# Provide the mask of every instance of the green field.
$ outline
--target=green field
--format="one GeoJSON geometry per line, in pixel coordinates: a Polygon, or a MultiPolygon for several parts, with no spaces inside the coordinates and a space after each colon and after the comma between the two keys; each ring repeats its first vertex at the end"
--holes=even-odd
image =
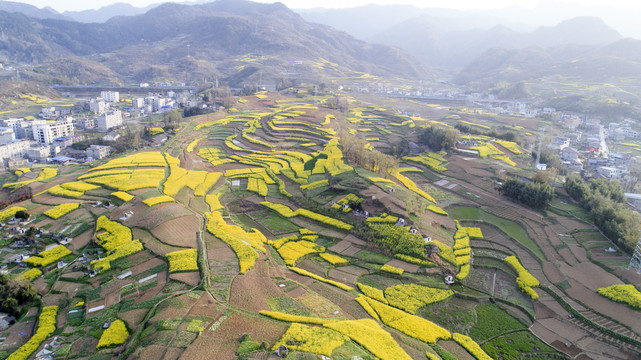
{"type": "Polygon", "coordinates": [[[461,221],[477,221],[493,225],[498,228],[507,235],[514,239],[534,253],[541,261],[545,261],[545,256],[538,246],[529,236],[520,224],[506,219],[501,218],[477,208],[455,208],[447,210],[450,216],[461,221]]]}

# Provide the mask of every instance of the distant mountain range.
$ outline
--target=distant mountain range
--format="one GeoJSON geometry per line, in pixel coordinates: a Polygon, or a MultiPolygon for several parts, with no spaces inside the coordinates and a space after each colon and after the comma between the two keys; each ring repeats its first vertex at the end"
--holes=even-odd
{"type": "Polygon", "coordinates": [[[496,25],[488,29],[463,29],[441,19],[428,16],[423,16],[407,20],[373,37],[374,42],[386,44],[393,44],[406,50],[427,64],[433,66],[455,68],[468,65],[471,61],[488,49],[497,47],[509,49],[519,49],[533,46],[548,47],[563,45],[601,45],[608,44],[621,39],[621,35],[597,18],[588,17],[576,18],[565,21],[553,27],[540,27],[530,32],[517,32],[503,25],[496,25]]]}
{"type": "Polygon", "coordinates": [[[427,69],[407,53],[385,45],[372,45],[324,25],[311,24],[280,3],[264,4],[241,0],[220,0],[200,5],[163,4],[137,16],[115,17],[104,23],[85,23],[56,19],[36,19],[18,13],[0,12],[0,28],[4,31],[0,43],[0,55],[11,62],[34,64],[34,69],[31,75],[35,77],[51,74],[56,82],[74,82],[85,83],[115,80],[130,81],[174,80],[194,81],[219,77],[229,77],[239,84],[251,77],[265,80],[289,73],[300,73],[302,77],[312,74],[341,77],[351,72],[369,73],[379,75],[426,79],[431,75],[427,69]]]}

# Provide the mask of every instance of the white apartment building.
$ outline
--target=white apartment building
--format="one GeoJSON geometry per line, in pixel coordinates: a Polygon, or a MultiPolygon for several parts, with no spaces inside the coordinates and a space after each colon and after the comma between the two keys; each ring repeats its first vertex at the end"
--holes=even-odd
{"type": "Polygon", "coordinates": [[[63,137],[74,137],[74,128],[71,117],[68,118],[50,123],[41,124],[37,124],[32,125],[33,137],[40,145],[48,145],[52,143],[56,138],[63,137]]]}
{"type": "Polygon", "coordinates": [[[89,100],[89,111],[93,112],[94,114],[98,114],[98,115],[103,113],[108,109],[107,105],[104,100],[96,99],[93,99],[89,100]]]}
{"type": "Polygon", "coordinates": [[[113,128],[123,125],[122,112],[119,110],[115,110],[113,111],[109,111],[95,118],[94,122],[95,124],[96,131],[102,132],[106,132],[113,128]]]}
{"type": "Polygon", "coordinates": [[[110,146],[92,145],[86,150],[87,156],[88,157],[90,157],[94,159],[102,159],[110,155],[111,148],[110,146]]]}
{"type": "Polygon", "coordinates": [[[117,103],[120,101],[119,92],[115,91],[101,91],[101,93],[100,97],[105,101],[109,103],[117,103]]]}
{"type": "Polygon", "coordinates": [[[12,128],[0,128],[0,145],[9,143],[15,140],[15,134],[12,128]]]}
{"type": "Polygon", "coordinates": [[[4,145],[0,145],[0,158],[5,164],[7,160],[13,158],[22,158],[26,156],[29,149],[33,144],[33,141],[27,140],[16,140],[12,142],[4,145]]]}
{"type": "Polygon", "coordinates": [[[27,155],[30,160],[35,161],[41,161],[46,159],[51,156],[51,151],[50,147],[46,146],[37,146],[39,147],[34,147],[27,150],[27,155]]]}

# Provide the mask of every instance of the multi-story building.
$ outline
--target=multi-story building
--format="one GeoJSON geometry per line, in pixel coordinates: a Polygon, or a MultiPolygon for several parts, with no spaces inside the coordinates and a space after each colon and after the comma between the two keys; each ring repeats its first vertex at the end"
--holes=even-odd
{"type": "Polygon", "coordinates": [[[102,132],[106,132],[113,128],[123,125],[122,112],[119,110],[115,110],[113,111],[108,111],[97,117],[94,119],[96,131],[102,132]]]}
{"type": "Polygon", "coordinates": [[[107,105],[104,100],[98,99],[92,99],[88,101],[88,105],[89,111],[99,115],[103,113],[108,109],[107,105]]]}
{"type": "Polygon", "coordinates": [[[39,124],[32,125],[33,137],[40,145],[48,145],[52,143],[56,138],[63,137],[74,137],[74,128],[72,118],[68,116],[68,118],[51,123],[39,124]]]}
{"type": "Polygon", "coordinates": [[[145,102],[144,98],[134,98],[132,101],[132,107],[135,109],[140,109],[144,107],[145,103],[145,102]]]}
{"type": "Polygon", "coordinates": [[[102,159],[110,155],[111,148],[110,146],[92,145],[86,150],[86,156],[95,159],[102,159]]]}
{"type": "Polygon", "coordinates": [[[16,139],[15,138],[15,134],[12,128],[0,128],[0,145],[6,144],[11,142],[16,139]]]}
{"type": "Polygon", "coordinates": [[[27,140],[16,140],[12,142],[4,145],[0,145],[0,159],[6,164],[7,161],[12,158],[22,158],[26,156],[29,148],[34,144],[33,141],[27,140]]]}
{"type": "Polygon", "coordinates": [[[46,146],[40,146],[36,147],[32,147],[27,150],[27,155],[30,160],[35,161],[42,161],[50,157],[51,153],[50,147],[46,146]]]}
{"type": "Polygon", "coordinates": [[[101,91],[101,95],[100,97],[105,101],[109,103],[117,103],[120,101],[119,92],[115,91],[101,91]]]}

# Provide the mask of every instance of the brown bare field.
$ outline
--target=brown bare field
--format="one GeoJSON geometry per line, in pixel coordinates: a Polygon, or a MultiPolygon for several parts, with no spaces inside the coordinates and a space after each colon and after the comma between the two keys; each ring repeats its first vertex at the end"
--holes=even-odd
{"type": "Polygon", "coordinates": [[[236,276],[232,283],[230,294],[230,304],[255,313],[261,310],[271,310],[266,300],[285,295],[272,281],[269,273],[269,269],[266,261],[258,261],[253,269],[249,271],[245,274],[236,276]]]}
{"type": "Polygon", "coordinates": [[[155,254],[163,256],[172,251],[182,250],[183,248],[174,247],[163,243],[156,239],[151,233],[146,230],[138,228],[133,228],[132,231],[133,237],[140,240],[143,244],[145,248],[149,249],[151,251],[155,254]]]}
{"type": "Polygon", "coordinates": [[[126,221],[126,225],[132,227],[139,227],[147,229],[152,229],[169,220],[192,214],[192,212],[177,204],[173,203],[162,203],[152,207],[142,204],[135,206],[133,210],[134,214],[131,218],[126,221]]]}
{"type": "Polygon", "coordinates": [[[73,251],[76,251],[81,248],[87,245],[88,245],[92,238],[93,232],[93,230],[89,230],[72,239],[74,240],[69,244],[68,248],[73,251]]]}
{"type": "Polygon", "coordinates": [[[569,248],[564,248],[557,251],[559,255],[561,255],[564,261],[565,261],[572,266],[576,265],[578,262],[574,255],[570,250],[569,248]]]}
{"type": "MultiPolygon", "coordinates": [[[[35,330],[36,321],[30,321],[28,325],[23,321],[18,322],[10,328],[11,330],[2,345],[5,346],[15,346],[23,344],[30,338],[35,330]],[[23,336],[19,334],[24,333],[23,336]]],[[[37,308],[30,308],[28,311],[27,316],[37,316],[39,309],[37,308]]]]}
{"type": "Polygon", "coordinates": [[[70,295],[71,296],[77,292],[82,286],[82,284],[73,282],[57,281],[56,281],[53,286],[52,290],[59,291],[70,295]]]}
{"type": "Polygon", "coordinates": [[[166,351],[166,347],[165,346],[157,345],[148,345],[150,346],[143,347],[140,352],[140,359],[162,359],[166,351]]]}
{"type": "Polygon", "coordinates": [[[163,356],[163,360],[177,360],[180,358],[184,351],[183,349],[179,348],[170,347],[169,349],[168,347],[164,357],[163,356]]]}
{"type": "Polygon", "coordinates": [[[234,354],[238,346],[240,337],[244,334],[248,334],[254,341],[266,341],[270,344],[275,344],[290,325],[285,323],[267,320],[263,318],[251,317],[238,313],[234,313],[227,318],[217,329],[214,333],[207,330],[192,343],[185,351],[181,358],[198,360],[200,359],[207,360],[211,359],[212,354],[216,354],[216,357],[222,359],[236,359],[234,354]]]}
{"type": "Polygon", "coordinates": [[[542,268],[545,275],[548,279],[550,282],[557,283],[562,281],[566,279],[564,277],[561,273],[557,267],[555,263],[549,261],[547,262],[542,263],[542,268]]]}
{"type": "Polygon", "coordinates": [[[162,242],[166,243],[173,246],[196,248],[197,246],[197,233],[200,229],[200,219],[195,215],[187,215],[164,222],[151,230],[151,233],[162,242]]]}
{"type": "Polygon", "coordinates": [[[45,306],[51,306],[55,305],[60,306],[61,302],[66,296],[61,294],[56,294],[52,295],[49,295],[42,298],[43,302],[44,302],[45,306]]]}
{"type": "Polygon", "coordinates": [[[108,307],[118,304],[120,302],[120,298],[121,292],[119,291],[114,291],[107,293],[105,296],[105,306],[108,307]]]}
{"type": "Polygon", "coordinates": [[[420,266],[415,264],[411,264],[397,259],[393,259],[386,263],[386,265],[388,265],[393,266],[399,268],[400,268],[408,272],[415,273],[420,269],[420,266]]]}
{"type": "Polygon", "coordinates": [[[189,316],[205,316],[213,318],[218,318],[222,313],[225,309],[225,307],[218,304],[211,296],[208,292],[204,292],[198,300],[191,308],[189,312],[189,316]]]}
{"type": "Polygon", "coordinates": [[[134,328],[138,326],[144,318],[148,311],[147,309],[136,309],[125,312],[119,313],[118,316],[127,323],[129,327],[134,328]]]}
{"type": "Polygon", "coordinates": [[[614,302],[600,295],[593,290],[584,286],[573,279],[568,280],[572,287],[565,291],[573,298],[578,299],[587,306],[617,321],[630,327],[636,334],[641,334],[641,324],[638,312],[626,306],[626,305],[614,302]]]}
{"type": "Polygon", "coordinates": [[[584,262],[571,267],[570,267],[565,264],[561,264],[561,271],[570,278],[580,283],[584,286],[596,292],[598,288],[620,283],[620,280],[613,275],[607,272],[598,266],[592,263],[584,262]]]}
{"type": "Polygon", "coordinates": [[[446,341],[440,341],[439,343],[442,347],[453,355],[459,360],[475,360],[475,358],[468,353],[465,349],[452,340],[446,341]]]}
{"type": "Polygon", "coordinates": [[[178,273],[173,273],[168,277],[172,280],[175,280],[183,282],[191,286],[197,286],[200,281],[200,273],[196,271],[192,272],[178,273]]]}

